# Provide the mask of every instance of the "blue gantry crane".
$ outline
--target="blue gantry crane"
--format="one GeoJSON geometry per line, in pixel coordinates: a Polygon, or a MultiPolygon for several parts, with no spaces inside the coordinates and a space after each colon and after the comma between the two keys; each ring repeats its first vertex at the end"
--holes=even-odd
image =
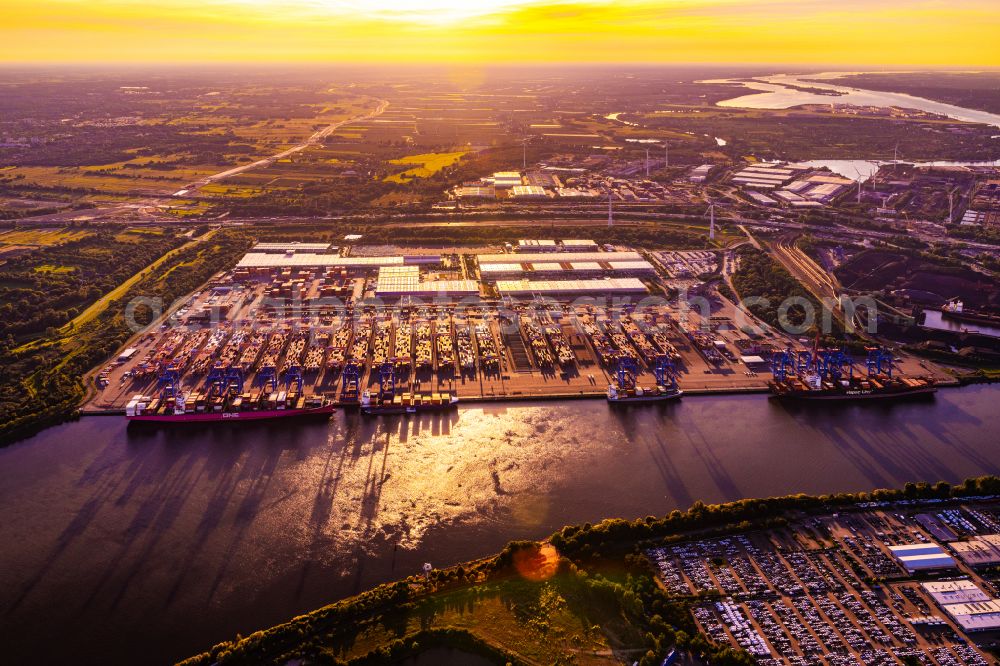
{"type": "Polygon", "coordinates": [[[894,359],[891,352],[882,347],[868,347],[867,350],[866,366],[868,375],[884,374],[889,377],[892,377],[894,359]]]}
{"type": "Polygon", "coordinates": [[[657,386],[672,388],[676,388],[677,384],[677,374],[675,365],[668,355],[657,355],[655,359],[653,370],[657,386]]]}
{"type": "Polygon", "coordinates": [[[165,398],[171,398],[176,397],[180,384],[180,373],[178,368],[171,363],[162,370],[158,378],[158,388],[161,394],[165,398]]]}
{"type": "Polygon", "coordinates": [[[821,376],[830,378],[834,380],[842,379],[845,375],[849,377],[853,377],[853,366],[852,359],[843,348],[839,349],[826,349],[819,353],[817,359],[817,371],[821,376]]]}
{"type": "Polygon", "coordinates": [[[804,374],[810,370],[813,367],[815,359],[812,351],[808,350],[800,350],[795,353],[795,361],[794,366],[797,373],[804,374]]]}
{"type": "Polygon", "coordinates": [[[345,366],[341,374],[341,400],[351,402],[359,400],[360,391],[360,367],[353,361],[348,361],[345,366]]]}
{"type": "Polygon", "coordinates": [[[789,349],[772,352],[771,361],[771,371],[775,380],[779,382],[784,381],[788,374],[789,368],[795,370],[796,359],[793,351],[789,349]]]}
{"type": "Polygon", "coordinates": [[[616,373],[618,388],[621,391],[626,391],[634,389],[636,385],[636,377],[638,374],[638,368],[636,360],[630,356],[623,355],[618,357],[616,373]]]}
{"type": "Polygon", "coordinates": [[[303,386],[302,368],[297,365],[291,365],[285,371],[285,381],[286,389],[290,389],[292,384],[296,385],[297,392],[301,394],[303,386]]]}
{"type": "Polygon", "coordinates": [[[243,392],[244,384],[244,378],[242,370],[238,367],[234,366],[230,366],[226,371],[224,377],[224,381],[228,391],[232,394],[238,395],[243,392]]]}
{"type": "Polygon", "coordinates": [[[269,365],[261,368],[256,375],[256,382],[263,386],[270,386],[270,391],[273,392],[277,390],[277,373],[275,368],[269,365]]]}
{"type": "Polygon", "coordinates": [[[379,397],[380,401],[390,400],[394,397],[396,388],[396,373],[395,364],[391,362],[386,362],[381,365],[379,369],[379,397]]]}

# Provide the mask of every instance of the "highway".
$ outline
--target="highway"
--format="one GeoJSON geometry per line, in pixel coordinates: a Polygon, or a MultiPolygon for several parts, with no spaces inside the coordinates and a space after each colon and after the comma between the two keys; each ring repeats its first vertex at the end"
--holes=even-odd
{"type": "Polygon", "coordinates": [[[378,106],[370,113],[345,119],[332,124],[316,132],[303,142],[274,155],[200,179],[174,194],[174,196],[183,196],[190,195],[192,191],[210,183],[219,181],[253,169],[269,166],[277,161],[288,157],[320,142],[342,126],[355,122],[374,118],[382,114],[389,105],[389,100],[379,100],[378,106]]]}

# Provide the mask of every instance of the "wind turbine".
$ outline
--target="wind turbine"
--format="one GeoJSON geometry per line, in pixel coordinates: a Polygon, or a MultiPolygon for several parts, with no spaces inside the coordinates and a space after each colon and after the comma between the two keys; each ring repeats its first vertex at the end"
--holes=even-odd
{"type": "Polygon", "coordinates": [[[646,178],[649,178],[650,172],[649,149],[650,148],[646,148],[645,172],[646,178]]]}
{"type": "Polygon", "coordinates": [[[715,204],[711,202],[708,208],[708,212],[710,216],[710,224],[709,239],[714,241],[715,235],[715,204]]]}
{"type": "Polygon", "coordinates": [[[669,165],[669,145],[668,141],[665,140],[664,144],[665,152],[665,168],[670,166],[669,165]]]}
{"type": "Polygon", "coordinates": [[[523,157],[522,155],[522,171],[526,170],[526,148],[527,138],[522,140],[523,157]]]}

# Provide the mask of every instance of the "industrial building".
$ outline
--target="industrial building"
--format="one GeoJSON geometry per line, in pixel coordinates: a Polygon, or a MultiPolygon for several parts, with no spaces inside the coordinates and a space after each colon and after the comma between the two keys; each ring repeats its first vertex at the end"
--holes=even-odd
{"type": "Polygon", "coordinates": [[[502,297],[543,295],[541,296],[570,296],[642,294],[648,293],[646,286],[638,278],[610,278],[591,280],[501,280],[496,283],[497,290],[502,297]]]}
{"type": "Polygon", "coordinates": [[[421,281],[419,267],[411,264],[411,266],[386,266],[379,269],[376,285],[376,296],[380,298],[399,298],[403,297],[430,298],[446,297],[459,298],[478,295],[479,291],[477,282],[473,280],[455,280],[421,281]]]}
{"type": "Polygon", "coordinates": [[[599,190],[591,188],[563,187],[555,190],[557,195],[560,199],[573,200],[583,200],[596,199],[602,196],[599,190]]]}
{"type": "Polygon", "coordinates": [[[922,588],[940,605],[958,604],[987,601],[992,598],[972,581],[967,579],[960,580],[934,581],[922,583],[922,588]]]}
{"type": "Polygon", "coordinates": [[[556,261],[554,257],[548,262],[520,262],[480,263],[480,275],[485,280],[490,280],[510,278],[557,277],[579,278],[589,276],[654,276],[656,272],[654,266],[645,260],[615,261],[589,261],[585,262],[569,261],[556,261]]]}
{"type": "Polygon", "coordinates": [[[910,573],[921,571],[952,569],[957,567],[956,561],[939,545],[930,543],[888,546],[891,552],[902,566],[910,573]]]}
{"type": "Polygon", "coordinates": [[[967,541],[954,542],[948,545],[962,561],[970,566],[976,567],[1000,564],[1000,535],[992,534],[977,536],[967,541]]]}
{"type": "MultiPolygon", "coordinates": [[[[494,254],[477,254],[477,260],[480,264],[521,262],[530,263],[555,261],[550,253],[540,252],[536,249],[532,252],[520,252],[515,255],[510,253],[494,254]]],[[[601,261],[608,262],[639,261],[644,259],[639,252],[631,251],[622,251],[620,252],[574,252],[570,258],[574,262],[584,262],[601,261]]]]}
{"type": "Polygon", "coordinates": [[[472,185],[470,186],[461,186],[455,189],[455,197],[459,199],[495,199],[495,191],[494,186],[472,185]]]}
{"type": "Polygon", "coordinates": [[[783,165],[775,163],[755,163],[736,173],[732,178],[732,182],[747,188],[764,189],[774,189],[791,181],[798,173],[808,167],[793,165],[783,165]]]}
{"type": "Polygon", "coordinates": [[[259,253],[326,253],[338,251],[338,248],[334,247],[329,243],[313,243],[295,241],[291,242],[267,242],[255,244],[250,252],[259,253]]]}
{"type": "Polygon", "coordinates": [[[523,239],[517,241],[515,248],[518,252],[530,251],[537,252],[556,252],[560,249],[555,240],[545,239],[523,239]]]}
{"type": "Polygon", "coordinates": [[[715,166],[711,164],[704,164],[694,168],[690,173],[689,178],[690,182],[695,183],[701,183],[705,182],[709,174],[715,166]]]}
{"type": "Polygon", "coordinates": [[[816,173],[813,168],[803,164],[757,163],[746,167],[731,178],[732,182],[742,187],[749,198],[764,206],[773,206],[780,202],[791,208],[817,208],[830,203],[856,182],[829,172],[816,173]],[[764,195],[752,190],[767,190],[771,195],[764,195]]]}
{"type": "Polygon", "coordinates": [[[944,581],[934,581],[922,583],[922,587],[947,614],[964,630],[968,632],[994,631],[1000,629],[1000,601],[992,597],[972,581],[967,579],[944,581]]]}
{"type": "Polygon", "coordinates": [[[343,257],[336,253],[326,254],[307,252],[276,253],[260,252],[248,252],[236,266],[237,274],[241,273],[258,276],[271,274],[278,270],[291,268],[313,270],[342,269],[352,274],[371,274],[383,266],[392,266],[438,264],[441,259],[440,255],[432,255],[353,257],[343,257]]]}
{"type": "Polygon", "coordinates": [[[981,601],[959,604],[946,605],[942,607],[963,630],[971,633],[1000,630],[1000,600],[991,599],[987,601],[981,601]]]}
{"type": "Polygon", "coordinates": [[[597,242],[591,239],[566,239],[559,241],[548,239],[522,239],[517,241],[514,250],[520,252],[596,252],[598,248],[597,242]]]}
{"type": "Polygon", "coordinates": [[[492,178],[494,189],[509,189],[523,184],[522,178],[520,173],[515,171],[509,171],[507,172],[498,172],[494,173],[492,178]]]}
{"type": "Polygon", "coordinates": [[[510,188],[510,196],[515,199],[524,200],[540,200],[549,198],[544,188],[540,186],[530,185],[516,185],[510,188]]]}
{"type": "Polygon", "coordinates": [[[576,252],[589,252],[596,251],[598,247],[597,242],[591,239],[563,239],[561,243],[563,251],[576,252]]]}

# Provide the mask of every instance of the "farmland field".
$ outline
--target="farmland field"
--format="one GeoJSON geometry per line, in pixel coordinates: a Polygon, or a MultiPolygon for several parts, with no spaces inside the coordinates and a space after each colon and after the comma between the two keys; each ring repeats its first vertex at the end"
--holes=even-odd
{"type": "Polygon", "coordinates": [[[421,178],[429,176],[455,163],[467,152],[465,151],[437,153],[418,154],[390,160],[390,164],[403,165],[419,165],[388,177],[388,181],[401,183],[413,178],[421,178]]]}
{"type": "Polygon", "coordinates": [[[0,233],[0,244],[5,246],[12,245],[47,246],[51,246],[85,238],[91,235],[90,231],[75,229],[32,229],[30,230],[22,230],[8,231],[0,233]]]}

